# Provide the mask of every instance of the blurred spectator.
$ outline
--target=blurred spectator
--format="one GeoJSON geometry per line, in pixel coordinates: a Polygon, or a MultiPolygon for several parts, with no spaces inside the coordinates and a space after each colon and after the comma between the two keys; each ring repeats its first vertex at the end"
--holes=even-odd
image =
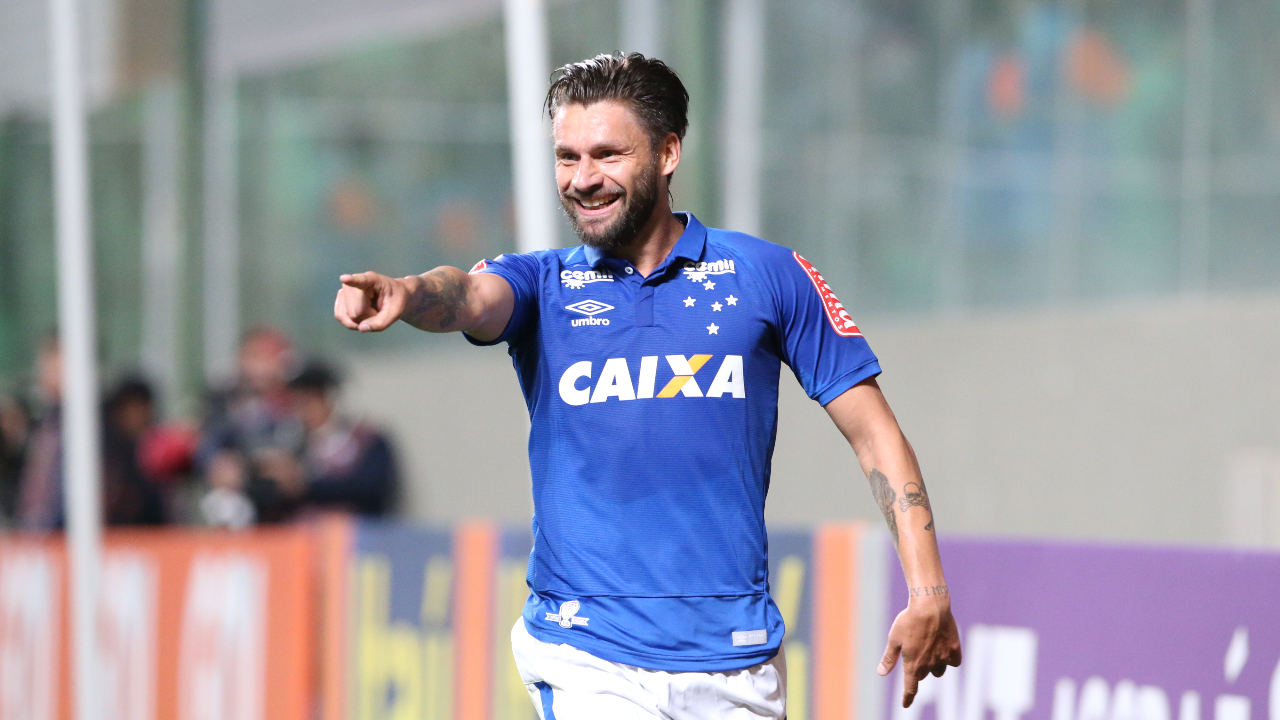
{"type": "Polygon", "coordinates": [[[288,383],[294,412],[305,428],[305,440],[301,453],[293,455],[278,449],[262,454],[258,461],[258,475],[250,485],[250,494],[262,519],[282,519],[310,509],[335,509],[375,516],[383,515],[391,510],[397,488],[397,472],[393,450],[387,438],[370,425],[342,417],[335,409],[335,396],[339,383],[336,374],[326,366],[312,362],[288,383]]]}
{"type": "Polygon", "coordinates": [[[61,392],[62,362],[57,335],[50,334],[43,339],[37,353],[36,372],[38,399],[41,409],[28,441],[27,453],[19,483],[16,518],[18,527],[33,530],[49,530],[61,527],[63,520],[61,424],[61,392]]]}
{"type": "Polygon", "coordinates": [[[11,395],[0,395],[0,512],[7,523],[15,517],[19,484],[31,430],[31,420],[29,411],[24,403],[11,395]]]}
{"type": "Polygon", "coordinates": [[[246,494],[255,482],[257,467],[264,458],[279,452],[292,455],[301,452],[305,431],[301,424],[290,412],[287,380],[295,368],[295,351],[286,334],[269,327],[260,327],[249,332],[242,343],[239,359],[239,373],[234,386],[210,394],[196,464],[212,488],[201,504],[202,513],[210,524],[240,527],[254,522],[255,511],[246,494]]]}
{"type": "Polygon", "coordinates": [[[104,508],[108,524],[157,524],[173,519],[171,495],[176,481],[191,469],[196,439],[194,432],[181,426],[161,426],[156,422],[153,389],[143,378],[131,377],[120,382],[111,393],[104,407],[104,508]]]}

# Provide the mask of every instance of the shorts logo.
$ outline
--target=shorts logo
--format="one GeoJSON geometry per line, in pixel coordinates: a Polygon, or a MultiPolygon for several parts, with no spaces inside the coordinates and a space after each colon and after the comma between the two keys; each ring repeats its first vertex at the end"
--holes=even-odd
{"type": "Polygon", "coordinates": [[[571,320],[571,325],[575,327],[590,325],[609,325],[610,321],[606,318],[597,318],[593,316],[615,309],[611,305],[590,299],[588,299],[565,306],[565,309],[588,316],[588,317],[571,320]]]}
{"type": "Polygon", "coordinates": [[[563,628],[567,629],[576,625],[587,626],[590,619],[582,617],[577,617],[576,613],[580,610],[581,606],[580,602],[576,600],[572,600],[564,603],[560,606],[559,614],[547,612],[545,620],[558,623],[563,628]]]}
{"type": "Polygon", "coordinates": [[[702,282],[706,280],[708,275],[736,274],[734,260],[721,260],[710,262],[696,262],[690,261],[685,263],[683,270],[687,277],[694,282],[702,282]]]}
{"type": "Polygon", "coordinates": [[[793,251],[793,256],[809,277],[823,302],[825,312],[830,323],[837,334],[846,337],[860,337],[862,334],[845,308],[835,295],[829,285],[812,264],[797,253],[793,251]]]}
{"type": "Polygon", "coordinates": [[[608,270],[590,270],[584,271],[576,270],[563,270],[560,274],[561,281],[567,287],[571,289],[581,289],[587,284],[598,282],[613,282],[615,278],[612,272],[608,270]]]}

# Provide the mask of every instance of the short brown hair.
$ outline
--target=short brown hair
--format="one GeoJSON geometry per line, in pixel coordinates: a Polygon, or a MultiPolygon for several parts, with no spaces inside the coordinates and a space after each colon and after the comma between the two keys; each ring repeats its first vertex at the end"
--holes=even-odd
{"type": "Polygon", "coordinates": [[[545,106],[552,120],[560,108],[573,103],[587,105],[610,100],[628,104],[641,121],[655,147],[671,132],[682,140],[687,132],[689,95],[677,74],[662,61],[636,53],[611,55],[603,54],[579,62],[567,64],[553,72],[553,81],[548,92],[545,106]]]}

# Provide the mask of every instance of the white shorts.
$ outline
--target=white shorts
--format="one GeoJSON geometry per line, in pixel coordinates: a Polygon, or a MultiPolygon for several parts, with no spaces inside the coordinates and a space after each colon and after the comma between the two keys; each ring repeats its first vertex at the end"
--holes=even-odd
{"type": "Polygon", "coordinates": [[[529,635],[521,618],[510,632],[515,662],[541,720],[645,720],[656,717],[665,720],[785,720],[786,680],[785,658],[781,650],[772,660],[748,668],[725,672],[662,672],[604,660],[569,645],[545,643],[529,635]]]}

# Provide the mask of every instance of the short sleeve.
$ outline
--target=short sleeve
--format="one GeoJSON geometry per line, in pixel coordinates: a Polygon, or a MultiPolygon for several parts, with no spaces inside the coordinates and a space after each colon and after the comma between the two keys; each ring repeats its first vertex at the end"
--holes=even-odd
{"type": "Polygon", "coordinates": [[[860,382],[881,372],[878,360],[847,310],[815,267],[796,252],[790,252],[790,257],[774,265],[775,272],[770,273],[774,286],[778,330],[784,361],[789,365],[808,396],[824,406],[860,382]]]}
{"type": "Polygon", "coordinates": [[[496,274],[506,280],[512,289],[514,297],[513,312],[502,334],[492,341],[482,341],[464,333],[464,337],[473,345],[487,346],[505,342],[512,343],[536,322],[540,271],[540,261],[537,253],[507,253],[490,260],[481,260],[470,270],[469,274],[486,273],[496,274]]]}

